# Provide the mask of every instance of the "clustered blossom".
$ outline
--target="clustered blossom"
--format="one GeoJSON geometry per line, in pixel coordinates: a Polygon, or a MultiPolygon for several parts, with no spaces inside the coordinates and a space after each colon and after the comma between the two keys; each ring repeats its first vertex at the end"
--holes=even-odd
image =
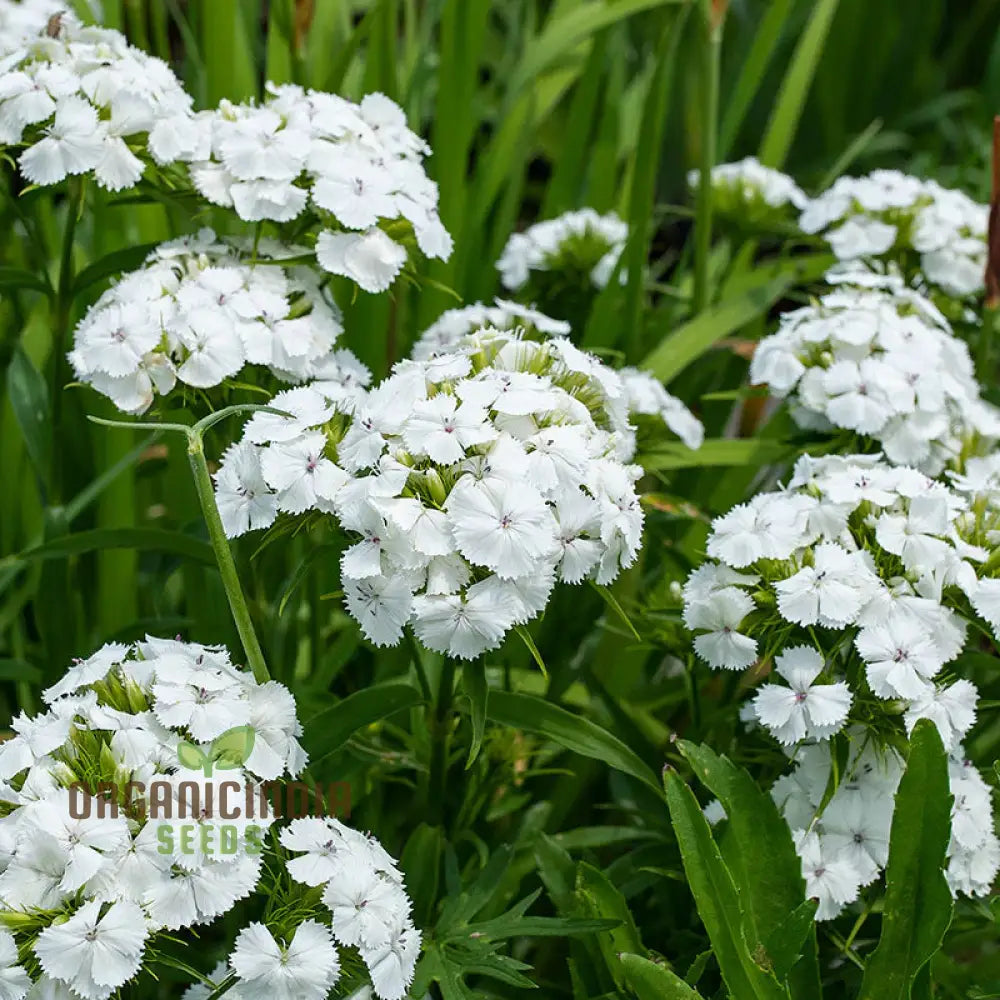
{"type": "MultiPolygon", "coordinates": [[[[197,813],[189,798],[188,819],[179,819],[186,785],[198,787],[197,801],[205,802],[222,779],[179,766],[179,746],[185,741],[206,748],[229,728],[249,725],[255,732],[253,750],[242,766],[221,773],[238,788],[232,800],[239,801],[262,780],[300,771],[305,762],[292,695],[276,681],[261,685],[232,665],[224,649],[151,638],[132,646],[110,644],[71,667],[60,681],[45,692],[46,712],[30,718],[23,713],[12,722],[16,736],[0,745],[0,796],[9,812],[0,821],[2,864],[0,902],[21,916],[15,927],[38,937],[32,948],[46,982],[58,981],[88,1000],[109,997],[139,971],[147,942],[153,935],[211,921],[252,892],[260,876],[261,860],[249,846],[248,822],[239,820],[232,845],[221,848],[221,821],[210,812],[197,813]],[[166,818],[145,817],[153,783],[162,781],[176,807],[166,818]],[[100,808],[100,786],[122,788],[129,782],[140,783],[118,809],[100,808]],[[75,784],[94,796],[87,817],[74,819],[70,787],[75,784]],[[185,853],[179,836],[164,837],[184,822],[197,824],[196,849],[185,853]]],[[[271,819],[266,813],[253,821],[265,830],[271,819]]]]}
{"type": "MultiPolygon", "coordinates": [[[[517,332],[486,329],[468,337],[454,352],[398,364],[390,377],[354,401],[352,418],[306,407],[289,417],[255,414],[243,441],[225,456],[218,475],[223,513],[247,492],[259,503],[262,486],[274,492],[276,508],[293,513],[330,510],[353,539],[340,564],[347,606],[368,638],[379,646],[398,643],[407,623],[427,648],[468,659],[498,646],[508,631],[541,613],[557,580],[575,584],[589,578],[606,585],[637,558],[644,518],[633,483],[641,470],[628,464],[634,445],[623,384],[618,375],[562,338],[538,342],[520,339],[517,332]],[[259,480],[243,479],[237,465],[260,470],[259,480]]],[[[243,509],[226,519],[230,532],[256,526],[243,509]]]]}
{"type": "Polygon", "coordinates": [[[795,747],[796,772],[780,780],[775,793],[797,835],[810,895],[821,898],[820,919],[833,916],[884,868],[892,797],[884,791],[898,781],[899,767],[886,736],[910,732],[920,718],[933,721],[951,758],[956,800],[948,877],[954,891],[984,893],[1000,864],[1000,845],[995,838],[989,795],[972,792],[983,783],[963,761],[961,742],[975,721],[977,690],[970,681],[952,676],[948,667],[963,651],[969,626],[968,605],[996,634],[1000,633],[1000,583],[988,558],[1000,523],[999,465],[994,460],[972,460],[968,476],[954,476],[951,488],[911,468],[889,466],[874,455],[799,460],[786,490],[758,495],[715,521],[706,547],[711,560],[691,574],[684,588],[684,624],[695,634],[694,652],[713,667],[735,670],[773,661],[773,675],[756,693],[749,714],[786,747],[795,747]],[[829,739],[842,732],[856,748],[854,762],[825,810],[820,810],[830,774],[829,739]],[[862,864],[855,832],[870,840],[869,861],[862,864]],[[855,821],[864,827],[847,836],[844,825],[855,821]]]}
{"type": "Polygon", "coordinates": [[[963,298],[981,293],[986,260],[987,206],[974,202],[961,191],[944,188],[932,180],[924,180],[893,170],[878,170],[861,178],[842,176],[826,191],[808,202],[799,219],[799,227],[805,232],[822,234],[839,260],[868,260],[897,263],[919,286],[939,290],[949,297],[963,298]]]}
{"type": "MultiPolygon", "coordinates": [[[[413,360],[426,361],[461,348],[464,340],[484,327],[510,331],[520,331],[523,338],[542,339],[549,336],[569,336],[570,324],[552,318],[534,309],[498,298],[494,306],[485,306],[480,303],[446,311],[419,337],[411,353],[413,360]]],[[[665,389],[662,383],[649,373],[630,367],[617,370],[625,397],[627,410],[631,416],[656,416],[691,449],[698,449],[704,441],[704,427],[685,405],[665,389]]]]}
{"type": "Polygon", "coordinates": [[[145,171],[146,136],[152,144],[164,122],[190,115],[192,100],[166,63],[129,45],[123,34],[114,30],[81,25],[73,13],[57,11],[48,22],[37,15],[49,7],[32,3],[23,18],[14,19],[15,34],[5,34],[4,48],[13,49],[0,68],[0,144],[25,147],[16,158],[21,173],[29,182],[40,185],[53,185],[72,175],[92,174],[99,186],[116,192],[136,185],[145,171]],[[29,26],[36,30],[25,38],[29,26]]]}
{"type": "MultiPolygon", "coordinates": [[[[211,922],[251,895],[263,877],[266,832],[277,820],[262,783],[298,774],[306,764],[294,699],[282,683],[262,683],[233,665],[225,649],[149,637],[136,645],[108,644],[86,660],[78,661],[45,694],[46,712],[13,720],[14,737],[0,745],[0,899],[15,937],[0,931],[0,994],[19,1000],[33,983],[16,961],[19,947],[33,954],[38,996],[78,996],[88,1000],[106,1000],[140,973],[157,937],[211,922]],[[226,740],[238,736],[239,753],[226,740]]],[[[333,941],[358,950],[371,972],[376,995],[384,1000],[400,1000],[410,979],[420,939],[409,920],[410,903],[392,861],[376,840],[329,818],[296,818],[280,832],[290,877],[310,885],[324,885],[325,914],[316,904],[321,923],[308,919],[297,930],[312,957],[285,971],[284,948],[264,949],[265,927],[255,924],[242,934],[231,962],[245,998],[326,996],[341,963],[333,941]],[[293,981],[280,985],[286,971],[308,980],[321,966],[326,988],[314,995],[293,981]],[[252,938],[258,962],[240,957],[252,938]],[[263,967],[273,954],[276,969],[263,967]]]]}
{"type": "MultiPolygon", "coordinates": [[[[716,165],[711,169],[711,183],[713,191],[713,205],[720,211],[737,219],[752,220],[758,217],[773,215],[789,208],[800,212],[808,206],[809,198],[788,175],[763,165],[753,156],[739,161],[716,165]]],[[[701,174],[697,169],[688,173],[687,181],[690,188],[697,189],[700,183],[701,174]]]]}
{"type": "Polygon", "coordinates": [[[445,259],[451,254],[452,240],[437,214],[438,188],[423,170],[423,158],[431,152],[425,142],[408,128],[403,111],[380,92],[367,95],[358,105],[334,95],[290,85],[268,86],[269,97],[262,105],[221,103],[218,109],[176,119],[170,138],[150,146],[159,163],[187,162],[193,185],[210,203],[233,209],[242,221],[288,223],[307,213],[318,219],[319,229],[315,247],[316,259],[326,271],[347,277],[369,292],[383,292],[393,283],[408,258],[403,240],[411,233],[426,257],[445,259]]]}
{"type": "Polygon", "coordinates": [[[581,272],[598,289],[606,286],[617,265],[628,236],[627,225],[613,212],[602,216],[590,208],[583,208],[536,224],[510,237],[496,265],[505,288],[515,292],[528,283],[531,273],[555,270],[563,272],[581,272]]]}
{"type": "Polygon", "coordinates": [[[343,329],[339,308],[311,270],[300,266],[281,267],[273,261],[294,257],[298,250],[265,240],[254,249],[220,240],[207,228],[194,236],[174,240],[156,247],[143,267],[124,276],[99,298],[76,327],[70,360],[78,379],[93,386],[126,412],[143,413],[157,395],[169,392],[177,382],[200,389],[211,388],[236,375],[248,364],[264,366],[283,381],[354,379],[367,382],[368,374],[350,352],[333,348],[343,329]]]}
{"type": "Polygon", "coordinates": [[[66,7],[62,0],[0,0],[0,56],[6,57],[15,53],[46,29],[53,18],[64,13],[66,7]]]}
{"type": "Polygon", "coordinates": [[[777,332],[760,341],[750,367],[750,381],[767,385],[776,396],[789,399],[792,416],[800,427],[822,431],[840,428],[875,441],[893,463],[914,465],[932,474],[1000,436],[1000,411],[982,399],[967,346],[953,335],[946,319],[927,298],[885,277],[876,280],[887,287],[861,287],[852,283],[865,277],[854,270],[830,276],[841,284],[810,305],[783,314],[777,332]]]}

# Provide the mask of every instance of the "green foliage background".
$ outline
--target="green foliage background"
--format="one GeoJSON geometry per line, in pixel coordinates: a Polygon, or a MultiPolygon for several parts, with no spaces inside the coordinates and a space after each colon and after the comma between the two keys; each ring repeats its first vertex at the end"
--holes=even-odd
{"type": "MultiPolygon", "coordinates": [[[[658,0],[103,0],[103,21],[173,64],[200,106],[261,96],[264,80],[291,81],[356,98],[377,88],[398,101],[435,150],[428,169],[441,186],[441,215],[457,241],[451,261],[429,265],[419,285],[345,303],[347,344],[381,376],[443,308],[499,292],[493,263],[512,229],[571,208],[616,209],[631,225],[624,266],[631,279],[580,305],[577,327],[588,347],[651,368],[703,417],[711,440],[695,455],[663,446],[647,458],[647,539],[644,560],[606,592],[576,588],[558,593],[544,619],[457,679],[441,658],[407,646],[375,654],[339,606],[338,543],[320,523],[280,537],[242,539],[235,548],[271,672],[296,692],[316,775],[353,782],[356,825],[371,828],[402,859],[429,947],[417,981],[448,999],[515,996],[534,984],[551,998],[680,997],[725,995],[814,1000],[807,986],[791,990],[756,963],[730,895],[720,905],[728,952],[692,892],[700,876],[724,894],[741,868],[731,841],[717,857],[685,783],[668,778],[668,810],[658,775],[665,760],[689,778],[694,744],[706,743],[768,781],[784,760],[766,740],[741,735],[735,716],[741,678],[711,675],[686,654],[671,586],[698,560],[708,521],[766,480],[798,447],[774,421],[757,439],[722,438],[747,361],[718,342],[759,337],[771,307],[821,275],[831,259],[815,246],[755,258],[756,241],[710,227],[710,205],[695,206],[684,181],[689,169],[754,153],[817,192],[841,173],[896,166],[987,197],[990,118],[1000,107],[1000,7],[992,0],[732,0],[715,40],[709,25],[726,4],[658,0]],[[444,754],[444,785],[432,783],[433,754],[444,754]],[[747,981],[734,988],[725,962],[732,960],[747,981]],[[657,280],[650,291],[639,278],[647,259],[657,280]]],[[[63,356],[73,324],[115,272],[138,264],[149,244],[218,220],[183,203],[104,197],[98,212],[76,219],[66,198],[8,187],[0,213],[0,554],[0,710],[6,718],[38,707],[38,691],[103,642],[156,632],[239,646],[199,513],[181,441],[95,427],[85,415],[114,415],[97,395],[73,386],[63,356]]],[[[961,903],[932,969],[938,997],[1000,996],[997,906],[961,903]]],[[[875,910],[856,927],[824,926],[818,944],[826,997],[931,995],[926,969],[897,992],[873,992],[863,968],[891,922],[875,910]]],[[[988,711],[971,745],[977,761],[996,759],[1000,722],[988,711]]],[[[987,702],[1000,698],[991,663],[968,665],[987,702]]],[[[746,837],[774,821],[760,795],[750,806],[746,837]]],[[[209,433],[208,451],[218,455],[236,428],[224,423],[209,433]]],[[[168,975],[155,990],[174,995],[168,975]]]]}

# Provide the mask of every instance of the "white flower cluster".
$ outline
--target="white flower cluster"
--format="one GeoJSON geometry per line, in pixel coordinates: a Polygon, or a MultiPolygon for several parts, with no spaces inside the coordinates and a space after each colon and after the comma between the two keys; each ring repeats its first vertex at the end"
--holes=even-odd
{"type": "MultiPolygon", "coordinates": [[[[933,474],[966,453],[976,438],[1000,438],[1000,411],[982,399],[967,346],[952,334],[946,319],[930,301],[896,281],[887,288],[840,285],[809,306],[783,314],[778,331],[760,341],[750,367],[750,381],[765,384],[779,397],[789,397],[792,416],[801,427],[825,431],[839,427],[876,440],[891,462],[913,465],[933,474]]],[[[856,272],[833,275],[837,280],[854,281],[860,276],[856,272]]]]}
{"type": "Polygon", "coordinates": [[[211,388],[236,375],[247,363],[265,366],[286,382],[345,377],[367,379],[367,374],[350,352],[332,350],[343,329],[339,309],[312,271],[304,267],[282,267],[273,261],[295,256],[297,249],[264,240],[255,250],[219,240],[209,228],[199,233],[162,244],[153,251],[143,267],[124,276],[99,298],[76,327],[74,348],[68,356],[78,378],[104,394],[125,412],[142,413],[150,406],[156,393],[167,394],[178,381],[191,387],[211,388]]]}
{"type": "MultiPolygon", "coordinates": [[[[8,44],[21,43],[0,65],[0,144],[27,146],[18,157],[19,170],[29,182],[40,185],[56,184],[68,176],[92,173],[99,186],[114,192],[135,186],[143,174],[146,165],[138,153],[144,152],[147,134],[152,142],[164,122],[190,115],[192,100],[166,63],[129,45],[120,31],[84,26],[68,11],[40,24],[30,39],[8,34],[8,44]]],[[[33,13],[23,21],[38,20],[33,13]]],[[[38,11],[48,8],[31,4],[38,11]]]]}
{"type": "MultiPolygon", "coordinates": [[[[569,336],[570,324],[552,318],[534,309],[498,298],[492,307],[479,303],[446,311],[418,338],[411,353],[413,360],[426,361],[461,348],[465,339],[485,327],[508,331],[522,331],[522,337],[569,336]]],[[[656,416],[691,449],[698,449],[704,441],[704,427],[685,405],[665,389],[662,383],[649,373],[630,367],[616,371],[622,383],[622,392],[615,390],[615,397],[624,394],[629,415],[656,416]]]]}
{"type": "Polygon", "coordinates": [[[6,57],[15,53],[51,25],[61,24],[66,8],[62,0],[0,0],[0,57],[6,57]]]}
{"type": "MultiPolygon", "coordinates": [[[[794,753],[794,771],[779,778],[770,792],[791,827],[801,863],[807,898],[818,899],[817,920],[831,919],[857,899],[861,888],[875,881],[887,864],[894,798],[904,767],[898,752],[860,739],[850,744],[849,758],[834,794],[820,810],[828,790],[832,767],[829,743],[802,746],[794,753]]],[[[946,877],[952,892],[982,897],[989,894],[1000,864],[1000,843],[994,831],[991,789],[973,766],[956,754],[949,761],[950,790],[954,800],[946,877]]]]}
{"type": "Polygon", "coordinates": [[[448,258],[453,242],[437,215],[438,189],[424,171],[422,160],[430,151],[425,142],[408,128],[404,113],[393,101],[379,93],[368,94],[358,105],[334,95],[289,85],[269,86],[270,98],[260,106],[223,101],[218,109],[189,117],[180,116],[164,127],[162,136],[150,136],[151,151],[159,162],[189,162],[192,183],[210,203],[232,208],[243,221],[288,223],[308,210],[319,217],[320,229],[315,248],[317,260],[326,271],[350,278],[367,292],[388,290],[407,260],[407,248],[386,232],[402,238],[411,230],[421,251],[430,258],[448,258]]]}
{"type": "Polygon", "coordinates": [[[627,225],[613,212],[602,216],[592,209],[585,207],[533,225],[522,233],[515,233],[509,238],[496,265],[505,288],[515,292],[527,283],[532,271],[539,272],[570,269],[583,271],[596,289],[606,286],[617,265],[628,236],[627,225]]]}
{"type": "MultiPolygon", "coordinates": [[[[753,215],[755,208],[780,209],[790,206],[800,212],[808,206],[809,198],[789,176],[777,170],[763,165],[753,156],[734,162],[716,165],[712,168],[711,177],[714,199],[720,209],[735,214],[749,212],[753,215]]],[[[691,169],[687,177],[689,187],[696,190],[700,183],[700,171],[691,169]]]]}
{"type": "MultiPolygon", "coordinates": [[[[695,653],[714,667],[736,670],[773,658],[775,680],[758,689],[751,714],[784,745],[827,741],[854,720],[870,727],[851,737],[882,752],[886,733],[930,718],[956,762],[961,759],[961,741],[975,721],[976,687],[966,679],[944,680],[945,667],[962,653],[968,628],[967,603],[1000,635],[1000,582],[986,559],[1000,527],[1000,496],[995,490],[997,463],[976,462],[969,477],[955,477],[953,489],[911,468],[888,466],[876,456],[799,460],[787,489],[757,496],[714,521],[706,550],[713,561],[692,572],[684,588],[684,622],[695,634],[695,653]]],[[[976,805],[978,848],[960,822],[962,805],[956,806],[949,878],[954,889],[981,892],[984,857],[996,872],[1000,857],[988,796],[976,805]]],[[[807,837],[800,842],[800,854],[850,863],[851,853],[807,837]]],[[[821,916],[832,916],[847,901],[843,880],[821,896],[821,916]]],[[[852,893],[875,877],[885,858],[872,870],[852,864],[852,893]]],[[[818,810],[829,774],[829,753],[824,777],[817,776],[811,792],[813,814],[818,810]]],[[[823,812],[824,832],[833,829],[823,812]]],[[[803,826],[790,815],[793,829],[803,826]]]]}
{"type": "MultiPolygon", "coordinates": [[[[267,782],[300,772],[306,763],[293,696],[278,682],[259,683],[233,665],[224,649],[149,637],[133,646],[110,644],[74,666],[45,695],[46,713],[13,720],[14,737],[0,746],[0,799],[7,810],[0,822],[0,897],[15,939],[0,931],[0,996],[20,1000],[33,984],[16,957],[29,949],[41,973],[30,996],[107,1000],[142,970],[147,952],[155,952],[157,935],[209,923],[252,894],[263,876],[267,832],[277,817],[267,782]]],[[[230,963],[240,981],[238,998],[324,998],[337,977],[341,960],[335,943],[357,949],[369,969],[378,998],[400,1000],[410,982],[421,939],[410,919],[411,905],[393,861],[376,840],[328,817],[298,817],[279,833],[290,878],[310,886],[325,885],[319,919],[302,922],[289,949],[278,945],[262,925],[252,925],[239,938],[230,963]],[[309,957],[286,966],[304,948],[309,957]]]]}
{"type": "Polygon", "coordinates": [[[226,809],[213,807],[228,782],[231,803],[256,798],[259,780],[297,773],[305,763],[293,697],[276,681],[261,685],[233,666],[223,649],[152,638],[132,646],[110,644],[74,666],[45,695],[47,711],[31,718],[22,714],[12,722],[15,736],[0,746],[0,796],[9,811],[0,821],[0,902],[19,915],[16,932],[38,937],[32,948],[46,982],[58,981],[86,1000],[106,999],[140,970],[147,941],[159,930],[175,930],[211,921],[253,891],[261,872],[260,838],[273,819],[265,805],[254,819],[223,820],[226,809]],[[252,750],[241,763],[212,774],[181,767],[185,749],[211,760],[211,742],[237,726],[253,729],[252,750]]]}
{"type": "Polygon", "coordinates": [[[643,514],[633,484],[641,470],[626,464],[634,447],[623,384],[618,375],[562,338],[537,343],[521,339],[516,332],[483,329],[451,353],[398,364],[391,376],[356,401],[349,425],[326,410],[302,410],[290,418],[258,413],[250,422],[245,439],[225,456],[217,478],[228,531],[255,527],[252,515],[232,513],[245,492],[259,497],[261,482],[275,492],[278,509],[333,511],[342,527],[357,539],[343,555],[341,568],[347,606],[369,639],[380,646],[398,643],[408,622],[421,642],[431,649],[469,660],[499,645],[508,630],[540,614],[556,581],[608,583],[635,560],[641,541],[643,514]],[[241,471],[255,462],[263,480],[252,480],[241,471]]]}
{"type": "Polygon", "coordinates": [[[974,202],[961,191],[943,188],[933,180],[925,181],[894,170],[879,170],[860,178],[842,176],[827,191],[807,203],[798,222],[805,233],[821,233],[840,260],[873,259],[897,262],[905,272],[913,271],[918,284],[940,289],[946,296],[961,298],[982,292],[986,257],[987,206],[974,202]]]}

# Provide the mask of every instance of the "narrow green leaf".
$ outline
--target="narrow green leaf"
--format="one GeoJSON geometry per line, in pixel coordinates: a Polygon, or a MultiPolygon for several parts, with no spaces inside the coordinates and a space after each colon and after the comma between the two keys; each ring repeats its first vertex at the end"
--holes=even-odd
{"type": "Polygon", "coordinates": [[[638,642],[642,642],[642,638],[629,617],[609,587],[597,584],[592,582],[593,589],[598,593],[608,606],[632,634],[638,642]]]}
{"type": "Polygon", "coordinates": [[[73,287],[73,295],[78,294],[91,285],[105,278],[135,269],[141,265],[149,254],[159,244],[152,242],[128,247],[107,254],[85,268],[76,276],[73,287]]]}
{"type": "Polygon", "coordinates": [[[139,528],[99,529],[60,536],[33,548],[0,560],[1,567],[25,564],[40,560],[58,559],[106,549],[119,548],[157,551],[177,556],[208,565],[215,566],[215,558],[211,547],[208,543],[182,533],[160,529],[139,528]]]}
{"type": "Polygon", "coordinates": [[[405,875],[407,890],[414,907],[414,918],[422,926],[426,926],[432,921],[434,908],[438,899],[441,870],[441,860],[445,844],[441,828],[422,823],[409,836],[400,859],[400,867],[405,875]]]}
{"type": "Polygon", "coordinates": [[[662,381],[667,382],[699,357],[706,353],[721,339],[728,336],[763,314],[790,288],[794,280],[790,275],[782,275],[710,307],[663,339],[660,343],[642,362],[641,367],[649,371],[662,381]]]}
{"type": "Polygon", "coordinates": [[[548,678],[548,672],[543,658],[529,631],[524,625],[519,625],[514,628],[516,632],[531,654],[533,659],[545,677],[548,678]]]}
{"type": "Polygon", "coordinates": [[[666,795],[672,823],[678,842],[685,871],[700,916],[711,941],[722,975],[730,994],[743,1000],[788,1000],[788,993],[769,972],[755,962],[744,933],[745,920],[739,892],[714,840],[709,826],[693,794],[676,772],[670,769],[666,777],[666,795]]]}
{"type": "Polygon", "coordinates": [[[52,289],[46,277],[27,270],[10,266],[0,266],[0,289],[12,291],[23,289],[41,292],[47,295],[52,295],[52,289]]]}
{"type": "Polygon", "coordinates": [[[742,63],[737,81],[725,100],[725,110],[720,128],[718,151],[720,162],[726,162],[749,109],[766,78],[766,71],[778,47],[793,0],[771,0],[761,16],[750,48],[742,63]]]}
{"type": "Polygon", "coordinates": [[[805,887],[789,828],[768,794],[762,791],[746,771],[706,746],[681,741],[678,748],[691,765],[696,776],[720,801],[726,812],[728,820],[721,846],[723,856],[740,891],[747,922],[747,940],[752,950],[762,946],[805,899],[805,887]]]}
{"type": "Polygon", "coordinates": [[[14,415],[22,434],[27,452],[37,475],[42,482],[47,482],[50,464],[51,448],[51,412],[48,388],[43,377],[35,367],[22,346],[18,344],[15,348],[7,369],[7,391],[14,415]]]}
{"type": "Polygon", "coordinates": [[[42,678],[42,673],[37,667],[24,660],[16,658],[0,658],[0,680],[9,681],[23,681],[33,683],[39,683],[42,678]]]}
{"type": "Polygon", "coordinates": [[[690,986],[667,967],[635,954],[628,953],[620,955],[626,984],[635,994],[638,1000],[702,1000],[701,994],[690,986]]]}
{"type": "Polygon", "coordinates": [[[912,732],[906,768],[895,797],[886,880],[886,889],[879,943],[867,964],[858,1000],[909,1000],[915,980],[940,947],[952,917],[953,902],[943,870],[951,831],[951,798],[947,758],[935,724],[928,720],[920,720],[912,732]]]}
{"type": "Polygon", "coordinates": [[[816,0],[810,19],[799,41],[792,59],[781,85],[760,149],[759,158],[764,165],[779,169],[783,167],[792,143],[825,43],[839,0],[816,0]]]}
{"type": "Polygon", "coordinates": [[[485,661],[481,658],[466,665],[462,671],[462,682],[470,702],[470,713],[473,730],[473,736],[466,768],[470,768],[479,754],[485,730],[489,692],[486,674],[485,661]]]}
{"type": "Polygon", "coordinates": [[[784,442],[749,438],[745,439],[707,439],[696,451],[679,442],[667,442],[650,451],[641,453],[635,461],[648,471],[666,471],[676,469],[710,467],[752,466],[759,467],[783,461],[795,453],[795,449],[784,442]]]}
{"type": "Polygon", "coordinates": [[[389,682],[368,687],[353,693],[335,705],[319,712],[305,722],[303,741],[313,763],[337,751],[360,729],[380,721],[397,712],[418,706],[424,702],[419,690],[405,683],[389,682]]]}
{"type": "Polygon", "coordinates": [[[636,778],[659,793],[660,785],[651,769],[617,737],[591,721],[533,695],[492,690],[488,705],[488,717],[499,724],[538,733],[572,751],[604,763],[636,778]]]}
{"type": "Polygon", "coordinates": [[[617,957],[623,952],[646,953],[640,935],[626,901],[621,892],[602,871],[584,862],[578,864],[575,890],[581,912],[592,918],[604,917],[614,919],[617,926],[608,932],[597,935],[596,940],[604,956],[605,964],[617,983],[621,986],[625,975],[617,957]]]}
{"type": "Polygon", "coordinates": [[[684,0],[619,0],[615,3],[608,3],[603,0],[585,0],[577,5],[567,5],[549,19],[540,33],[526,45],[524,53],[509,82],[508,95],[515,96],[533,80],[564,58],[580,44],[602,29],[637,13],[670,3],[680,3],[684,0]]]}

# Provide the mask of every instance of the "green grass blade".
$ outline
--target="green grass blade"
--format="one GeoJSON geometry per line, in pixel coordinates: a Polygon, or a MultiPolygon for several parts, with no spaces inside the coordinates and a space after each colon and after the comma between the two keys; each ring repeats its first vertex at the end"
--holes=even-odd
{"type": "Polygon", "coordinates": [[[760,150],[759,158],[763,164],[779,169],[783,167],[792,143],[833,19],[838,7],[839,0],[817,0],[808,24],[798,43],[790,65],[781,85],[760,150]]]}

